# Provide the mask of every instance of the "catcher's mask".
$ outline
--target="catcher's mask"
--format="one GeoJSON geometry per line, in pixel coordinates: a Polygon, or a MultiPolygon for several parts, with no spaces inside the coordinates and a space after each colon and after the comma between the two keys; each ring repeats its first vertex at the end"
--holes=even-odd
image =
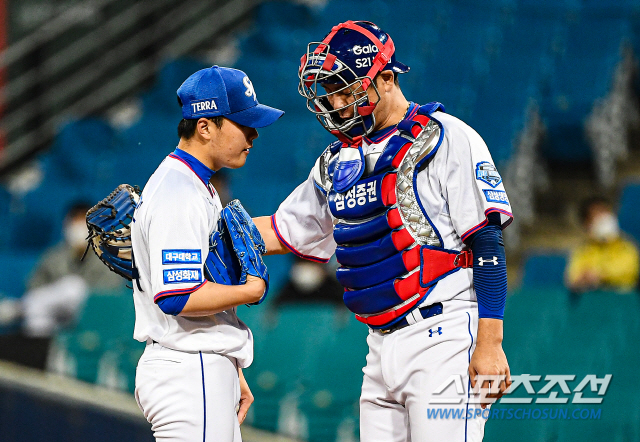
{"type": "Polygon", "coordinates": [[[396,74],[409,72],[409,67],[395,60],[395,46],[390,36],[371,22],[361,21],[348,21],[333,27],[330,33],[320,42],[309,42],[306,54],[302,56],[299,71],[299,93],[307,99],[307,108],[316,115],[323,127],[340,138],[345,137],[349,140],[370,134],[375,126],[374,109],[380,98],[374,79],[377,74],[385,70],[391,70],[396,74]],[[350,94],[353,101],[337,109],[333,108],[328,98],[333,94],[350,94]],[[340,112],[353,106],[353,116],[348,118],[340,118],[340,112]],[[367,90],[371,86],[378,99],[371,103],[367,90]],[[325,91],[321,85],[335,85],[330,93],[325,91]]]}

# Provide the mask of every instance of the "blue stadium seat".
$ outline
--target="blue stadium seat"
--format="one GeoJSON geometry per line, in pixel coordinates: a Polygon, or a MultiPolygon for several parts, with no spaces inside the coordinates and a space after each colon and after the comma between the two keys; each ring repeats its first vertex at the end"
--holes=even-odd
{"type": "Polygon", "coordinates": [[[303,376],[305,390],[300,401],[300,409],[306,416],[308,421],[309,441],[318,441],[335,440],[337,428],[344,418],[357,418],[358,403],[363,379],[362,369],[366,364],[368,327],[355,319],[354,315],[345,309],[334,320],[332,337],[326,345],[317,349],[321,363],[304,371],[303,376]]]}
{"type": "MultiPolygon", "coordinates": [[[[11,210],[11,205],[12,197],[8,190],[2,185],[0,185],[0,219],[7,221],[9,218],[11,210]]],[[[4,228],[0,230],[0,251],[8,248],[10,243],[11,236],[11,232],[7,225],[4,228]]]]}
{"type": "Polygon", "coordinates": [[[640,243],[640,224],[638,221],[640,218],[640,183],[628,183],[624,188],[621,196],[619,209],[618,213],[620,226],[622,230],[633,237],[637,243],[640,243]]]}
{"type": "Polygon", "coordinates": [[[64,125],[58,134],[50,151],[49,158],[45,165],[45,182],[52,180],[58,180],[67,184],[72,183],[82,182],[85,189],[94,189],[99,188],[103,180],[108,179],[115,166],[115,161],[113,155],[115,133],[106,121],[94,118],[87,118],[79,120],[71,121],[64,125]]]}
{"type": "Polygon", "coordinates": [[[558,0],[560,1],[552,0],[517,0],[522,9],[527,10],[531,8],[543,13],[556,13],[577,12],[581,10],[582,6],[581,0],[558,0]]]}
{"type": "Polygon", "coordinates": [[[244,372],[255,396],[253,426],[273,431],[277,429],[280,400],[287,394],[299,391],[304,388],[301,382],[303,373],[320,364],[320,349],[325,348],[331,338],[332,326],[336,312],[335,307],[328,305],[287,305],[269,315],[271,321],[262,324],[262,332],[254,334],[255,352],[254,363],[248,368],[244,372]]]}
{"type": "Polygon", "coordinates": [[[615,68],[620,58],[620,46],[630,34],[628,22],[624,18],[594,17],[585,15],[565,26],[564,32],[559,32],[554,42],[554,47],[557,59],[553,77],[550,83],[550,93],[542,110],[548,127],[547,142],[544,147],[545,155],[551,159],[565,161],[586,161],[592,156],[582,127],[596,100],[605,97],[610,88],[615,68]]]}
{"type": "Polygon", "coordinates": [[[185,80],[196,71],[209,67],[209,66],[199,61],[187,58],[168,61],[161,67],[153,87],[141,96],[143,104],[143,113],[147,114],[151,112],[155,114],[161,113],[171,118],[176,119],[175,127],[181,118],[181,111],[176,99],[176,91],[185,80]]]}
{"type": "Polygon", "coordinates": [[[524,267],[522,282],[523,287],[563,287],[564,283],[564,271],[566,264],[566,257],[564,254],[539,252],[534,254],[530,254],[525,262],[524,267]]]}
{"type": "Polygon", "coordinates": [[[15,298],[19,298],[24,294],[29,277],[35,266],[40,256],[38,253],[29,253],[13,250],[12,252],[0,252],[0,293],[4,296],[15,298]]]}
{"type": "Polygon", "coordinates": [[[318,25],[321,33],[317,38],[323,38],[336,24],[350,20],[365,20],[374,22],[387,32],[392,33],[391,29],[393,26],[393,18],[390,13],[390,7],[388,3],[380,0],[374,0],[370,1],[364,0],[349,1],[351,2],[339,1],[329,1],[322,11],[318,25]]]}
{"type": "Polygon", "coordinates": [[[127,158],[127,161],[122,161],[111,178],[115,184],[113,188],[119,184],[126,183],[143,187],[151,175],[166,156],[174,150],[178,143],[177,127],[181,116],[177,117],[158,112],[147,112],[140,120],[130,127],[123,130],[118,134],[116,149],[121,158],[127,158]]]}
{"type": "MultiPolygon", "coordinates": [[[[257,178],[253,180],[243,180],[244,175],[231,175],[231,186],[233,198],[240,199],[247,210],[253,216],[263,216],[272,215],[276,211],[280,204],[300,183],[300,181],[288,181],[262,178],[257,178]]],[[[286,174],[286,169],[280,173],[286,174]]],[[[266,175],[264,170],[261,175],[266,175]]]]}
{"type": "MultiPolygon", "coordinates": [[[[86,185],[79,178],[73,179],[62,176],[55,170],[54,151],[46,154],[44,179],[39,187],[14,200],[8,217],[6,221],[11,232],[9,243],[11,247],[20,248],[36,251],[41,251],[61,239],[62,223],[67,211],[71,205],[81,202],[90,206],[104,197],[114,188],[109,188],[105,183],[98,185],[96,179],[86,185]],[[43,204],[44,200],[48,204],[43,204]]],[[[92,168],[91,164],[86,164],[85,168],[92,168]]]]}
{"type": "Polygon", "coordinates": [[[281,109],[287,114],[291,112],[300,112],[304,107],[304,100],[298,93],[298,70],[301,57],[306,49],[306,45],[296,52],[285,57],[270,57],[266,54],[246,51],[233,66],[243,71],[250,77],[255,89],[257,97],[260,103],[281,109]],[[264,72],[269,72],[269,75],[264,75],[264,72]]]}
{"type": "MultiPolygon", "coordinates": [[[[42,206],[29,202],[27,207],[21,203],[21,209],[10,213],[5,220],[5,225],[10,233],[7,243],[8,247],[19,250],[30,251],[36,253],[43,250],[57,242],[61,237],[61,233],[62,221],[64,217],[64,207],[67,205],[65,200],[65,205],[56,207],[49,210],[40,210],[42,206]]],[[[42,192],[38,192],[38,196],[34,195],[29,195],[42,202],[42,192]]]]}
{"type": "Polygon", "coordinates": [[[74,362],[76,369],[75,375],[78,379],[88,382],[96,382],[100,360],[107,352],[111,352],[119,357],[121,366],[127,374],[127,388],[132,388],[132,374],[135,370],[132,366],[132,349],[134,354],[140,355],[140,344],[132,343],[132,335],[135,318],[134,308],[130,289],[123,287],[123,289],[103,292],[94,292],[87,299],[74,328],[60,332],[56,338],[58,345],[64,347],[74,362]]]}
{"type": "Polygon", "coordinates": [[[314,29],[317,22],[317,11],[305,5],[282,1],[269,1],[261,4],[256,8],[255,19],[258,25],[248,37],[241,42],[241,50],[252,55],[270,56],[274,60],[276,55],[287,59],[293,54],[297,54],[296,60],[303,54],[306,49],[307,44],[311,41],[321,40],[324,34],[320,34],[314,29]]]}

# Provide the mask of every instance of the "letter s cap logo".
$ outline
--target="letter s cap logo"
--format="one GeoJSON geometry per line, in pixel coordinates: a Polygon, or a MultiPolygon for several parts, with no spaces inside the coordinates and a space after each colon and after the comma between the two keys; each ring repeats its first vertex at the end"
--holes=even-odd
{"type": "Polygon", "coordinates": [[[247,76],[246,75],[243,79],[243,83],[247,89],[246,88],[245,94],[248,98],[249,97],[253,96],[254,99],[257,103],[257,99],[255,91],[253,85],[247,76]]]}

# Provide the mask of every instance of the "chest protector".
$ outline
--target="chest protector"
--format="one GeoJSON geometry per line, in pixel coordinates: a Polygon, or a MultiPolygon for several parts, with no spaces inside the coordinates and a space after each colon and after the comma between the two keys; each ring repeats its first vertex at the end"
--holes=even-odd
{"type": "Polygon", "coordinates": [[[347,192],[339,193],[333,188],[332,180],[341,143],[330,145],[316,163],[314,174],[316,185],[327,197],[329,207],[334,218],[334,239],[337,244],[336,257],[341,266],[337,269],[337,278],[345,288],[344,303],[355,314],[357,319],[373,328],[389,327],[412,311],[428,294],[437,281],[463,267],[471,267],[473,261],[469,250],[464,252],[444,249],[440,236],[423,208],[416,191],[416,174],[435,155],[444,137],[441,124],[430,116],[433,111],[444,109],[440,103],[431,103],[421,107],[415,117],[400,122],[396,133],[390,139],[382,152],[365,156],[365,173],[347,192]]]}

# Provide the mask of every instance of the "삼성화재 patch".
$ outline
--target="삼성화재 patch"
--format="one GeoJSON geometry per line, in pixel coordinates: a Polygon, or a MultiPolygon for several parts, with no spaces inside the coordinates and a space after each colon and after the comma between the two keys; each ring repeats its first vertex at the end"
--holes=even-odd
{"type": "Polygon", "coordinates": [[[201,269],[171,269],[169,270],[163,270],[163,276],[164,284],[183,283],[198,283],[202,282],[202,273],[201,269]]]}

